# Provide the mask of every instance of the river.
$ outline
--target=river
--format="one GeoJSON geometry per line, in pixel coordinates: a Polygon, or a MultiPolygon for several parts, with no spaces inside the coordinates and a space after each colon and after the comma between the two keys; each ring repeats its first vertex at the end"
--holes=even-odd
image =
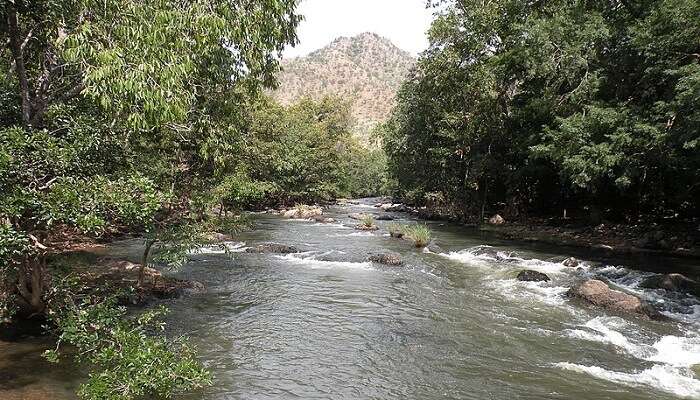
{"type": "MultiPolygon", "coordinates": [[[[230,243],[228,254],[216,249],[203,249],[175,274],[205,283],[208,293],[166,302],[171,311],[169,318],[170,335],[188,335],[215,379],[213,386],[180,399],[479,399],[655,399],[700,398],[700,382],[689,368],[700,363],[700,301],[696,298],[637,288],[642,278],[663,270],[678,270],[697,277],[700,268],[691,261],[664,258],[608,259],[590,256],[580,250],[502,241],[453,224],[429,222],[440,252],[416,251],[408,242],[390,238],[384,229],[367,233],[353,229],[348,213],[380,212],[367,201],[357,205],[330,207],[326,214],[338,223],[322,224],[257,213],[255,230],[241,235],[240,242],[230,243]],[[627,316],[617,316],[567,299],[564,292],[576,281],[600,275],[624,289],[644,297],[673,319],[669,322],[653,322],[627,316]],[[284,255],[244,253],[243,248],[264,242],[277,242],[297,246],[303,253],[284,255]],[[369,253],[399,252],[406,264],[400,267],[382,266],[365,261],[369,253]],[[524,268],[547,273],[553,281],[545,283],[518,282],[513,277],[524,268]],[[571,254],[586,260],[580,269],[564,267],[560,262],[571,254]]],[[[32,393],[48,393],[47,399],[71,399],[81,373],[68,367],[52,367],[34,355],[44,339],[31,339],[18,343],[0,343],[0,398],[21,399],[45,398],[32,393]]],[[[138,256],[138,243],[130,242],[115,251],[138,256]]],[[[417,223],[405,214],[391,214],[404,223],[417,223]]],[[[381,228],[389,222],[377,221],[381,228]]]]}

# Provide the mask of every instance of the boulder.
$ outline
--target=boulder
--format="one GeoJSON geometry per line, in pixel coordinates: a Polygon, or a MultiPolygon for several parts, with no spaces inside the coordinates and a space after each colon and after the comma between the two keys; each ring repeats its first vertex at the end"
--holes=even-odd
{"type": "Polygon", "coordinates": [[[283,254],[298,253],[299,251],[293,246],[286,245],[282,244],[272,243],[265,243],[246,249],[246,253],[274,253],[283,254]]]}
{"type": "Polygon", "coordinates": [[[654,289],[664,289],[670,291],[693,294],[700,297],[700,283],[681,274],[675,273],[670,274],[656,275],[647,278],[638,285],[643,288],[654,289]]]}
{"type": "Polygon", "coordinates": [[[505,219],[501,216],[497,214],[488,219],[489,224],[494,225],[502,225],[505,223],[505,219]]]}
{"type": "Polygon", "coordinates": [[[580,263],[576,258],[572,257],[565,259],[562,263],[563,265],[567,267],[574,268],[578,267],[580,263]]]}
{"type": "Polygon", "coordinates": [[[663,317],[650,305],[635,296],[616,290],[611,289],[607,284],[599,280],[593,279],[589,279],[572,288],[567,293],[568,297],[580,299],[595,306],[600,307],[615,312],[622,313],[633,314],[652,319],[663,319],[663,317]]]}
{"type": "Polygon", "coordinates": [[[377,207],[384,211],[387,211],[395,207],[395,205],[391,203],[384,203],[380,204],[379,207],[377,207]]]}
{"type": "Polygon", "coordinates": [[[522,270],[517,276],[516,280],[530,282],[550,281],[550,278],[545,274],[537,271],[529,270],[522,270]]]}
{"type": "Polygon", "coordinates": [[[319,207],[315,206],[299,206],[301,207],[296,207],[283,213],[286,218],[299,219],[311,219],[315,217],[323,214],[323,210],[319,207]]]}
{"type": "Polygon", "coordinates": [[[386,253],[384,254],[379,254],[368,256],[368,260],[375,263],[392,266],[398,266],[403,265],[403,261],[399,255],[394,253],[386,253]]]}
{"type": "Polygon", "coordinates": [[[391,221],[395,218],[389,215],[383,214],[378,216],[377,217],[376,215],[375,220],[382,221],[391,221]]]}

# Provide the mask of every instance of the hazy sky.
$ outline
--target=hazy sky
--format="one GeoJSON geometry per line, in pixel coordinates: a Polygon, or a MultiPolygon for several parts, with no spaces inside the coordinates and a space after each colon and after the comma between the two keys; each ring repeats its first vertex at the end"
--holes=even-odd
{"type": "Polygon", "coordinates": [[[431,22],[431,11],[425,8],[426,0],[302,0],[298,12],[306,17],[301,23],[297,31],[300,42],[295,48],[288,47],[284,53],[284,57],[293,57],[306,54],[323,46],[340,36],[353,36],[363,32],[373,32],[388,38],[397,46],[411,53],[415,54],[427,48],[428,42],[425,33],[431,22]]]}

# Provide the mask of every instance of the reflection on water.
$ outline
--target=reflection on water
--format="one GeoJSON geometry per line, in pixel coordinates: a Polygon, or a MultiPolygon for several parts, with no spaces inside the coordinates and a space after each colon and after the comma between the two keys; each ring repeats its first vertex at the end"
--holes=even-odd
{"type": "Polygon", "coordinates": [[[58,399],[72,399],[77,386],[77,379],[78,373],[75,368],[62,368],[48,362],[41,356],[42,352],[53,345],[48,339],[40,338],[24,339],[18,343],[9,343],[0,341],[0,400],[35,400],[58,399]]]}
{"type": "MultiPolygon", "coordinates": [[[[231,244],[231,255],[206,248],[179,272],[180,276],[205,282],[209,293],[169,302],[171,335],[187,334],[199,348],[204,362],[215,373],[215,385],[182,399],[366,399],[671,399],[700,397],[700,383],[689,367],[700,362],[700,303],[696,298],[637,288],[642,278],[653,273],[628,270],[622,264],[653,271],[655,265],[669,266],[675,260],[590,260],[577,269],[564,267],[560,262],[572,253],[570,249],[513,245],[445,224],[430,224],[444,253],[415,251],[407,243],[387,237],[382,231],[357,234],[347,214],[373,210],[363,205],[331,208],[330,215],[340,223],[327,225],[260,215],[257,229],[231,244]],[[651,301],[675,322],[660,323],[613,315],[572,303],[562,295],[577,280],[600,276],[651,301]],[[247,245],[271,241],[292,245],[304,252],[290,255],[250,254],[240,251],[247,245]],[[368,254],[391,251],[401,253],[406,265],[399,267],[379,266],[365,261],[368,254]],[[517,282],[513,277],[525,267],[547,273],[553,280],[547,283],[517,282]]],[[[28,395],[32,390],[51,396],[34,398],[69,399],[78,375],[67,368],[52,368],[33,351],[21,357],[22,348],[34,350],[45,343],[0,344],[0,397],[28,395]]],[[[673,267],[691,273],[697,267],[688,263],[673,267]]]]}

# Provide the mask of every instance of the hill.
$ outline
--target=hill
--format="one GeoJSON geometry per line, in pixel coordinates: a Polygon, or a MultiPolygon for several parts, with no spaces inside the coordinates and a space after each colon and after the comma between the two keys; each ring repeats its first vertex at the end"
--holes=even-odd
{"type": "Polygon", "coordinates": [[[356,122],[354,132],[361,137],[366,137],[373,127],[387,118],[392,107],[397,90],[416,61],[409,53],[398,48],[390,40],[373,33],[364,33],[354,37],[340,37],[328,45],[305,56],[283,60],[283,70],[278,77],[281,86],[274,92],[274,97],[283,104],[289,104],[304,96],[318,98],[328,94],[337,95],[349,100],[352,105],[352,114],[356,122]]]}

